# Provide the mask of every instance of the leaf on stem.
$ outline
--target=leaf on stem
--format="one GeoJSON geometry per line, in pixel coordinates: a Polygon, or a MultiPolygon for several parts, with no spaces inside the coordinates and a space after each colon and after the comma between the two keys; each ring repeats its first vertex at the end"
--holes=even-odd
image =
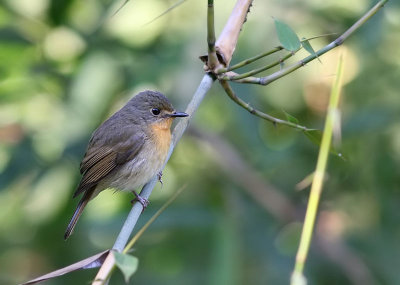
{"type": "Polygon", "coordinates": [[[322,63],[318,56],[315,52],[315,51],[308,40],[307,39],[303,37],[301,43],[304,49],[311,54],[311,55],[316,56],[316,57],[321,64],[322,64],[322,63]]]}
{"type": "Polygon", "coordinates": [[[284,113],[286,117],[286,120],[297,125],[299,124],[299,120],[285,111],[283,110],[284,113]]]}
{"type": "MultiPolygon", "coordinates": [[[[319,146],[321,145],[322,137],[322,133],[320,130],[313,129],[304,131],[303,132],[308,139],[313,143],[319,146]]],[[[330,153],[335,155],[339,157],[344,160],[345,160],[345,158],[342,153],[338,152],[331,144],[330,149],[330,153]]]]}
{"type": "Polygon", "coordinates": [[[138,258],[135,257],[128,254],[125,254],[121,253],[114,251],[116,252],[113,252],[115,259],[116,264],[119,269],[120,269],[124,276],[125,282],[128,283],[130,278],[136,271],[138,267],[138,258]]]}
{"type": "Polygon", "coordinates": [[[301,45],[299,38],[295,32],[285,23],[274,18],[275,26],[278,37],[279,40],[282,46],[283,47],[287,50],[293,52],[295,52],[300,49],[301,45]]]}

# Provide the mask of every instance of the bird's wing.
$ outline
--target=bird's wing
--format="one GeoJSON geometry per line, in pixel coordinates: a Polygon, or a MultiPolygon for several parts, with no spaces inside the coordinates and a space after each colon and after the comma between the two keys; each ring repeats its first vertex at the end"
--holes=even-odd
{"type": "Polygon", "coordinates": [[[100,144],[91,140],[89,144],[88,149],[80,165],[80,171],[83,176],[77,189],[74,194],[74,197],[95,186],[103,178],[115,169],[134,158],[143,146],[145,139],[143,135],[139,134],[135,134],[127,137],[122,138],[122,142],[117,139],[110,140],[108,143],[100,144]]]}

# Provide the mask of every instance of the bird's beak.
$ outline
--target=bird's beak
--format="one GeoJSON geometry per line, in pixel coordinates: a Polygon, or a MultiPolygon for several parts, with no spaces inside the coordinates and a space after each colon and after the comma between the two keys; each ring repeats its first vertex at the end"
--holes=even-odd
{"type": "Polygon", "coordinates": [[[189,116],[187,113],[183,112],[176,112],[176,111],[172,113],[168,116],[173,117],[185,117],[189,116]]]}

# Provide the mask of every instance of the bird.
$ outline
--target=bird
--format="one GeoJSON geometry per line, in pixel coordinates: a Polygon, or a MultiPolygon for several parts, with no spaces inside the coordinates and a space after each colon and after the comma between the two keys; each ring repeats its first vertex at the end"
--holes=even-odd
{"type": "Polygon", "coordinates": [[[87,204],[103,190],[110,188],[120,191],[126,191],[133,192],[139,202],[143,204],[143,210],[147,205],[148,201],[137,194],[134,190],[148,182],[157,175],[161,183],[162,168],[167,157],[171,141],[171,124],[176,117],[188,117],[187,113],[175,111],[172,105],[164,95],[157,91],[146,90],[139,93],[128,101],[124,106],[105,121],[93,132],[80,166],[81,179],[74,193],[73,198],[82,195],[74,213],[66,229],[64,236],[64,241],[71,235],[78,220],[87,204]]]}

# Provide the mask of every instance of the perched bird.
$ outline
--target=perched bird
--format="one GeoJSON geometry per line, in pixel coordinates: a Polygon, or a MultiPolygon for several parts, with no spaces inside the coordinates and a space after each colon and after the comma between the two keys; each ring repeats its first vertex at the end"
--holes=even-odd
{"type": "Polygon", "coordinates": [[[108,188],[124,191],[132,191],[144,206],[146,201],[136,194],[134,190],[150,181],[157,173],[161,181],[161,169],[166,159],[171,140],[171,133],[170,128],[174,118],[189,116],[183,112],[176,112],[171,104],[163,94],[155,91],[143,91],[135,96],[124,106],[99,126],[93,133],[88,145],[87,150],[80,165],[81,180],[73,196],[83,195],[65,232],[64,240],[70,236],[82,212],[89,201],[95,197],[102,191],[108,188]]]}

